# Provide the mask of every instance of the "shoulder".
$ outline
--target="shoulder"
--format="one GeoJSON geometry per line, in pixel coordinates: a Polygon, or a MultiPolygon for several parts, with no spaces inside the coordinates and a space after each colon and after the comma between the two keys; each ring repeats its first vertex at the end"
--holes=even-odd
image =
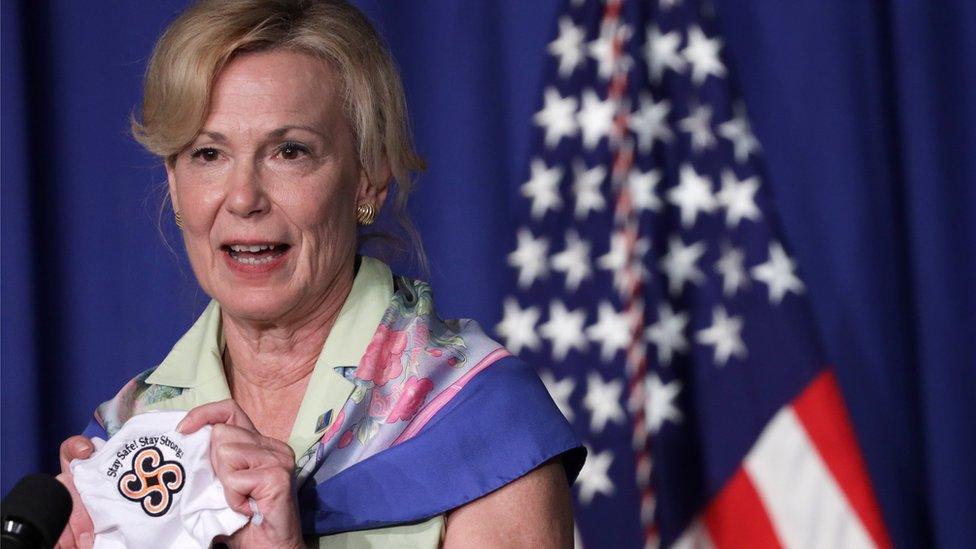
{"type": "Polygon", "coordinates": [[[356,387],[315,451],[314,484],[300,494],[306,531],[324,534],[417,522],[457,509],[526,476],[549,461],[561,463],[565,478],[572,482],[582,466],[585,450],[533,369],[488,336],[474,320],[442,320],[435,312],[430,284],[395,276],[393,296],[357,367],[343,370],[343,374],[356,387]]]}
{"type": "Polygon", "coordinates": [[[531,367],[517,357],[509,355],[498,360],[472,377],[458,392],[420,431],[423,436],[441,441],[446,444],[452,440],[469,448],[473,452],[484,450],[488,452],[472,459],[469,465],[482,468],[483,474],[492,475],[505,469],[509,480],[519,477],[554,457],[561,457],[569,481],[574,480],[582,466],[585,454],[579,439],[550,396],[544,385],[531,367]]]}
{"type": "MultiPolygon", "coordinates": [[[[570,480],[576,479],[586,453],[577,436],[554,402],[534,369],[487,335],[475,321],[468,319],[441,320],[435,313],[431,288],[427,283],[397,276],[392,308],[400,322],[392,321],[391,326],[401,325],[406,332],[410,332],[410,347],[422,346],[429,365],[426,375],[434,381],[435,389],[397,441],[401,443],[415,436],[436,442],[435,447],[446,444],[463,445],[489,445],[495,450],[504,452],[504,468],[512,470],[508,479],[517,478],[553,457],[562,454],[570,480]]],[[[490,465],[485,458],[483,472],[489,475],[497,473],[499,464],[490,465]]]]}
{"type": "Polygon", "coordinates": [[[452,384],[454,394],[441,402],[431,399],[410,423],[406,437],[400,437],[398,442],[325,478],[317,477],[315,489],[300,494],[302,507],[316,510],[315,526],[309,524],[307,530],[325,533],[380,527],[419,521],[457,509],[522,478],[549,461],[560,463],[566,485],[576,478],[585,457],[585,450],[531,368],[516,357],[509,356],[493,362],[461,385],[452,384]]]}

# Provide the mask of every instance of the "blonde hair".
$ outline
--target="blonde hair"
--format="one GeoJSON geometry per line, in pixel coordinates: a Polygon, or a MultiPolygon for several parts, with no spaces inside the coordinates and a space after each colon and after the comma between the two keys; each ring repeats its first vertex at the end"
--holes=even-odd
{"type": "Polygon", "coordinates": [[[425,264],[417,233],[406,214],[407,199],[413,188],[413,174],[425,169],[425,161],[415,152],[410,134],[404,93],[398,73],[382,40],[362,12],[343,0],[202,0],[189,8],[170,24],[156,45],[146,71],[143,99],[139,115],[132,118],[132,134],[147,150],[170,163],[197,135],[206,119],[212,85],[220,71],[237,52],[285,49],[310,54],[330,63],[339,76],[345,113],[354,134],[360,164],[373,182],[384,175],[386,167],[395,181],[394,210],[397,220],[407,232],[421,263],[425,264]]]}

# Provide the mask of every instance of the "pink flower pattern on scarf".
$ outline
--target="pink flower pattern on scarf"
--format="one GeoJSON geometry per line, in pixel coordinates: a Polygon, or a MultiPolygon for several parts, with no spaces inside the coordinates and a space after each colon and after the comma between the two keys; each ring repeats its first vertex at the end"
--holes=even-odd
{"type": "Polygon", "coordinates": [[[427,378],[419,378],[412,376],[404,384],[397,400],[387,419],[387,423],[393,423],[397,421],[408,421],[412,419],[425,401],[427,396],[433,388],[433,384],[431,380],[427,378]]]}
{"type": "Polygon", "coordinates": [[[388,326],[381,324],[368,345],[361,363],[354,373],[356,377],[365,381],[371,381],[377,386],[383,386],[391,380],[400,376],[403,368],[402,359],[407,343],[407,332],[394,330],[388,326]]]}

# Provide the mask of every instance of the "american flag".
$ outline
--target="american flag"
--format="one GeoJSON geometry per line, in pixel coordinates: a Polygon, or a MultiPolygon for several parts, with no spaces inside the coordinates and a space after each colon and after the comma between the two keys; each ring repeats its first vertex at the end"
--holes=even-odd
{"type": "Polygon", "coordinates": [[[832,370],[823,360],[806,302],[806,288],[776,222],[775,203],[764,179],[761,150],[734,84],[712,6],[695,0],[625,1],[569,1],[558,20],[558,35],[548,44],[549,72],[538,110],[532,118],[535,147],[516,205],[521,222],[515,231],[515,249],[506,257],[514,280],[496,331],[510,350],[537,366],[552,396],[589,447],[589,458],[574,488],[578,545],[589,547],[863,547],[890,546],[832,370]]]}

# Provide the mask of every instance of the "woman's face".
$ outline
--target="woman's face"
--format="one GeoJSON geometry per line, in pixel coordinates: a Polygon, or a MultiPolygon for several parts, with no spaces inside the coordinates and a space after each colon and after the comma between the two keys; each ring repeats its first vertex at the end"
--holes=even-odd
{"type": "Polygon", "coordinates": [[[313,314],[328,296],[342,269],[351,267],[356,245],[356,204],[368,201],[380,206],[386,190],[372,186],[359,166],[353,135],[343,112],[338,80],[329,64],[305,54],[283,51],[238,54],[219,74],[213,86],[209,114],[198,137],[167,166],[169,187],[175,210],[181,212],[185,245],[196,277],[205,291],[219,302],[226,312],[241,319],[277,323],[313,314]]]}

